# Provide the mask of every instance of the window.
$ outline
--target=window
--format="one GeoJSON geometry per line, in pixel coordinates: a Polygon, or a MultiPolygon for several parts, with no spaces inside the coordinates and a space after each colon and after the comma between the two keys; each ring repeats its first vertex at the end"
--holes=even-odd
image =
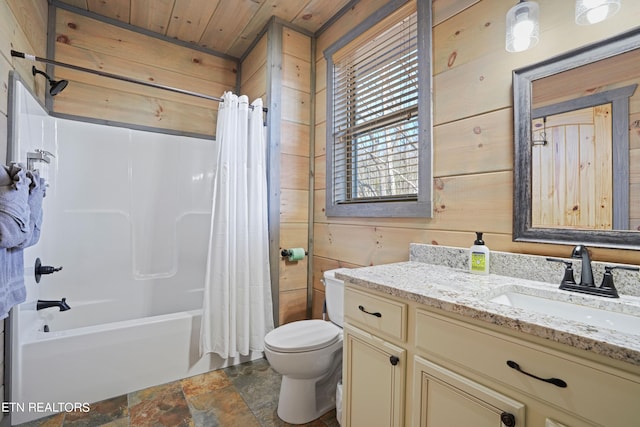
{"type": "Polygon", "coordinates": [[[431,28],[430,19],[420,25],[421,11],[415,11],[414,3],[397,10],[371,28],[364,23],[361,29],[357,28],[325,52],[328,61],[327,160],[327,216],[388,216],[431,217],[430,83],[431,71],[429,57],[430,49],[420,48],[429,44],[430,37],[419,35],[423,28],[431,28]]]}

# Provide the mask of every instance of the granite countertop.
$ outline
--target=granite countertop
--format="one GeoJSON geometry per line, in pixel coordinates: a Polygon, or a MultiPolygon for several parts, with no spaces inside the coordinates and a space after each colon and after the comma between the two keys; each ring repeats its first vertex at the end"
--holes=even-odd
{"type": "Polygon", "coordinates": [[[559,285],[493,274],[485,275],[472,274],[465,270],[421,262],[410,261],[398,263],[352,269],[341,269],[336,271],[336,277],[356,285],[443,310],[554,341],[621,361],[640,366],[640,331],[625,333],[527,310],[508,306],[490,301],[493,297],[511,289],[526,287],[526,294],[541,295],[550,291],[557,292],[559,300],[640,316],[640,297],[621,295],[620,299],[615,299],[556,290],[559,285]]]}

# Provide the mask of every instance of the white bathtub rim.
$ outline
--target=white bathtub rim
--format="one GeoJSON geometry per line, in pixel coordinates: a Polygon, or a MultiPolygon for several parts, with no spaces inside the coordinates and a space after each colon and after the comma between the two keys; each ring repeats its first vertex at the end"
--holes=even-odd
{"type": "Polygon", "coordinates": [[[19,345],[24,345],[44,341],[49,341],[66,337],[90,335],[96,333],[131,328],[142,324],[149,325],[180,319],[201,317],[202,309],[196,309],[194,310],[171,313],[118,321],[57,331],[44,332],[42,328],[45,323],[43,319],[38,318],[39,324],[25,324],[20,326],[21,332],[19,338],[19,345]]]}

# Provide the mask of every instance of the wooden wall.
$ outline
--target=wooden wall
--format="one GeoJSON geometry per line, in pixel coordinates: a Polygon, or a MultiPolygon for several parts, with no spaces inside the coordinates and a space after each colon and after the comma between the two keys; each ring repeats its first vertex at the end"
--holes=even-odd
{"type": "MultiPolygon", "coordinates": [[[[272,20],[267,31],[256,43],[241,63],[241,92],[249,95],[251,99],[261,96],[270,109],[267,118],[270,127],[269,136],[277,140],[270,142],[270,154],[276,156],[272,161],[272,168],[278,171],[277,176],[271,175],[272,182],[278,182],[277,197],[272,198],[279,206],[273,210],[278,227],[270,227],[279,235],[271,237],[277,244],[278,255],[282,249],[297,247],[308,248],[309,217],[309,197],[311,106],[311,37],[276,20],[272,20]]],[[[307,280],[308,258],[292,263],[277,255],[277,277],[276,304],[279,308],[276,320],[278,324],[307,318],[307,280]]]]}
{"type": "MultiPolygon", "coordinates": [[[[323,271],[341,266],[363,266],[408,260],[408,245],[413,242],[462,247],[471,247],[475,231],[484,231],[488,247],[494,250],[556,256],[569,256],[570,246],[543,244],[512,243],[513,175],[512,70],[628,30],[638,25],[640,2],[625,2],[622,11],[608,21],[585,27],[574,24],[574,1],[540,0],[540,43],[530,51],[509,54],[505,50],[505,15],[514,2],[499,0],[436,0],[433,5],[433,105],[434,217],[430,219],[354,218],[330,218],[325,215],[325,144],[326,62],[322,54],[325,49],[383,4],[384,0],[362,0],[317,38],[316,75],[314,226],[313,286],[317,300],[323,297],[320,279],[323,271]]],[[[593,248],[594,259],[640,264],[640,252],[593,248]]]]}
{"type": "Polygon", "coordinates": [[[266,81],[267,75],[266,71],[267,53],[267,36],[265,33],[255,44],[242,61],[240,67],[241,71],[240,82],[240,93],[247,95],[251,101],[258,98],[262,99],[264,104],[267,102],[266,95],[266,81]]]}
{"type": "MultiPolygon", "coordinates": [[[[8,103],[9,72],[13,71],[19,74],[23,82],[43,99],[43,80],[35,80],[31,73],[32,62],[22,59],[12,58],[10,53],[11,49],[33,54],[39,56],[46,56],[47,28],[47,0],[0,0],[0,161],[3,165],[6,161],[7,145],[7,125],[8,103]]],[[[0,399],[4,400],[5,387],[4,366],[4,322],[0,322],[0,399]]],[[[5,415],[0,412],[0,421],[5,415]]]]}
{"type": "MultiPolygon", "coordinates": [[[[55,43],[55,60],[139,80],[219,97],[226,91],[237,91],[238,60],[190,48],[113,25],[59,8],[56,12],[55,43]]],[[[55,113],[148,127],[160,128],[180,133],[188,133],[213,136],[218,102],[107,78],[62,67],[55,67],[55,79],[63,78],[70,81],[69,87],[54,98],[53,109],[55,113]]]]}
{"type": "MultiPolygon", "coordinates": [[[[280,248],[300,247],[308,249],[310,181],[309,176],[310,162],[311,104],[311,37],[287,27],[282,27],[282,91],[281,95],[282,113],[280,125],[280,195],[280,248]]],[[[294,263],[282,258],[279,265],[280,324],[307,318],[307,277],[308,257],[294,263]]]]}

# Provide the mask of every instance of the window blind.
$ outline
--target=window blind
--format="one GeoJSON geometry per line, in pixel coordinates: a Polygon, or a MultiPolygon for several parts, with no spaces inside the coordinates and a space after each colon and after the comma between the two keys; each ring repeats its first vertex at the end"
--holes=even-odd
{"type": "Polygon", "coordinates": [[[418,77],[417,20],[415,13],[352,49],[333,63],[333,176],[334,202],[339,203],[352,203],[372,201],[416,200],[418,191],[418,77]]]}

